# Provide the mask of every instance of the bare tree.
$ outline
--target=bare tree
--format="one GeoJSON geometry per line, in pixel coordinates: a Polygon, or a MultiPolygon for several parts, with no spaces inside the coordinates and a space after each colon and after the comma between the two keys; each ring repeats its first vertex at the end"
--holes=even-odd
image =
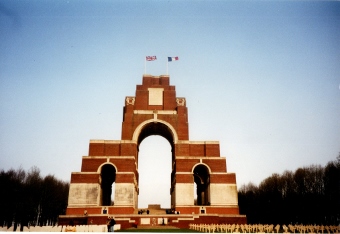
{"type": "Polygon", "coordinates": [[[318,165],[312,165],[307,167],[299,168],[294,172],[289,171],[285,171],[282,175],[274,174],[262,181],[258,187],[251,183],[241,186],[239,190],[239,200],[240,212],[247,215],[248,223],[274,223],[287,224],[292,223],[315,224],[339,224],[340,216],[340,154],[336,160],[328,163],[326,167],[318,165]]]}
{"type": "Polygon", "coordinates": [[[3,170],[0,171],[0,186],[2,189],[0,193],[0,225],[10,227],[14,224],[13,230],[15,232],[19,223],[21,232],[24,226],[46,225],[47,224],[55,225],[58,220],[58,216],[65,213],[67,205],[68,192],[69,188],[69,183],[58,180],[54,176],[49,175],[44,178],[41,177],[40,170],[36,167],[32,167],[27,173],[21,168],[16,170],[11,169],[6,172],[3,170]]]}

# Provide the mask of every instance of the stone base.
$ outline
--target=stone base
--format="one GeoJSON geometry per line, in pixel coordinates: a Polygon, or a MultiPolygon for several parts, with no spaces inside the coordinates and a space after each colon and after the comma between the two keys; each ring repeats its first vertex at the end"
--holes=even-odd
{"type": "Polygon", "coordinates": [[[145,214],[141,215],[91,215],[87,216],[81,215],[59,215],[59,225],[69,225],[71,221],[74,225],[84,225],[88,224],[97,225],[101,225],[105,224],[109,216],[114,218],[117,224],[120,224],[121,228],[122,229],[132,228],[136,227],[157,226],[163,225],[167,226],[171,226],[179,228],[189,228],[190,223],[191,224],[246,224],[247,220],[245,215],[224,215],[210,214],[193,215],[181,214],[149,215],[145,214]]]}
{"type": "Polygon", "coordinates": [[[148,209],[156,209],[160,210],[161,209],[161,205],[159,204],[149,204],[148,207],[148,209]]]}

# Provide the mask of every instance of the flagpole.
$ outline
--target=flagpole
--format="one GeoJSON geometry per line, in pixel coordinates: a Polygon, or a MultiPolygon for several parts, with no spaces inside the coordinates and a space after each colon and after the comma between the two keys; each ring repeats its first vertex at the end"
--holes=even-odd
{"type": "Polygon", "coordinates": [[[146,59],[145,57],[144,68],[144,74],[146,74],[146,59]]]}
{"type": "Polygon", "coordinates": [[[167,66],[166,73],[168,76],[168,66],[169,62],[167,60],[167,66]]]}

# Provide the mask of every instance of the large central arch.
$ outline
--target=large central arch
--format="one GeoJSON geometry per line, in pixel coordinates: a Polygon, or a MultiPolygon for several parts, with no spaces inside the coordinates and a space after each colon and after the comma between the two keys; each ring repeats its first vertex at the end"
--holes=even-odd
{"type": "Polygon", "coordinates": [[[171,174],[173,162],[171,146],[168,140],[160,135],[150,135],[141,141],[138,148],[138,158],[137,162],[139,178],[138,184],[139,188],[138,201],[138,210],[145,210],[153,205],[157,205],[161,209],[169,209],[171,206],[171,197],[170,193],[171,183],[171,174]]]}
{"type": "Polygon", "coordinates": [[[147,120],[138,125],[135,130],[133,134],[132,140],[137,142],[137,145],[139,145],[143,139],[144,139],[149,136],[154,135],[158,135],[162,136],[166,139],[167,139],[173,148],[174,145],[176,141],[177,143],[178,139],[175,129],[172,127],[173,126],[165,121],[157,119],[156,120],[152,119],[151,120],[147,120]]]}
{"type": "MultiPolygon", "coordinates": [[[[136,129],[133,135],[133,140],[138,142],[137,143],[137,169],[139,160],[141,160],[139,157],[139,146],[144,139],[150,136],[156,135],[160,136],[164,138],[169,142],[171,149],[171,165],[173,165],[175,156],[174,152],[175,152],[174,146],[175,146],[174,142],[178,140],[176,132],[172,126],[168,123],[166,121],[158,120],[147,120],[140,124],[136,129]]],[[[171,178],[171,183],[169,184],[173,184],[174,181],[172,181],[175,177],[171,176],[172,173],[168,176],[171,178]]],[[[158,175],[161,176],[163,175],[158,175]]],[[[138,172],[139,173],[139,169],[138,172]]]]}
{"type": "Polygon", "coordinates": [[[172,166],[170,195],[171,193],[171,208],[182,214],[203,214],[234,215],[239,215],[235,173],[227,173],[226,159],[220,156],[220,147],[218,141],[189,141],[188,111],[185,98],[176,96],[175,86],[170,85],[169,75],[159,76],[144,75],[142,84],[136,86],[136,96],[126,96],[123,111],[123,116],[121,136],[121,140],[91,140],[89,146],[89,155],[82,158],[81,172],[72,173],[67,211],[67,215],[82,215],[85,209],[89,215],[103,215],[104,210],[106,215],[129,214],[135,214],[138,207],[139,179],[138,164],[139,145],[147,136],[159,135],[165,138],[171,144],[172,166]],[[114,202],[110,205],[109,201],[110,187],[111,183],[115,183],[114,202]],[[198,196],[195,204],[195,192],[198,196]],[[197,189],[194,191],[195,183],[197,189]]]}

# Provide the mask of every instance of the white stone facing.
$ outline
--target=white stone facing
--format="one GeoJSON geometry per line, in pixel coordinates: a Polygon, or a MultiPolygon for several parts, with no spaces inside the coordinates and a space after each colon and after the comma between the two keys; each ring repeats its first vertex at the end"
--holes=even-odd
{"type": "Polygon", "coordinates": [[[143,225],[149,225],[150,223],[150,218],[141,218],[140,220],[140,224],[143,225]]]}
{"type": "Polygon", "coordinates": [[[134,114],[154,114],[154,113],[162,115],[162,114],[167,115],[173,114],[177,114],[177,111],[175,110],[134,110],[134,112],[133,110],[134,114]]]}
{"type": "Polygon", "coordinates": [[[157,110],[157,114],[164,115],[177,114],[177,111],[175,110],[157,110]]]}
{"type": "Polygon", "coordinates": [[[183,144],[219,144],[219,141],[193,141],[185,140],[182,140],[178,141],[178,143],[183,144]]]}
{"type": "Polygon", "coordinates": [[[136,114],[154,114],[154,111],[152,110],[134,110],[133,113],[136,114]]]}
{"type": "Polygon", "coordinates": [[[176,186],[176,206],[185,205],[194,205],[194,184],[192,183],[178,183],[174,186],[176,186]]]}
{"type": "Polygon", "coordinates": [[[115,205],[129,205],[134,206],[136,197],[135,191],[135,187],[133,183],[116,183],[115,186],[115,205]]]}
{"type": "Polygon", "coordinates": [[[112,144],[127,143],[135,143],[135,141],[129,140],[110,140],[96,139],[92,139],[91,138],[90,143],[99,143],[112,144]]]}
{"type": "Polygon", "coordinates": [[[147,104],[152,105],[163,105],[163,92],[164,88],[148,88],[149,94],[149,103],[147,104]]]}
{"type": "Polygon", "coordinates": [[[210,199],[211,205],[238,205],[238,201],[237,186],[232,184],[223,184],[211,183],[210,186],[210,199]]]}
{"type": "Polygon", "coordinates": [[[72,183],[70,184],[69,195],[68,204],[69,206],[76,205],[98,205],[99,198],[99,194],[100,188],[99,184],[76,183],[72,183]]]}

